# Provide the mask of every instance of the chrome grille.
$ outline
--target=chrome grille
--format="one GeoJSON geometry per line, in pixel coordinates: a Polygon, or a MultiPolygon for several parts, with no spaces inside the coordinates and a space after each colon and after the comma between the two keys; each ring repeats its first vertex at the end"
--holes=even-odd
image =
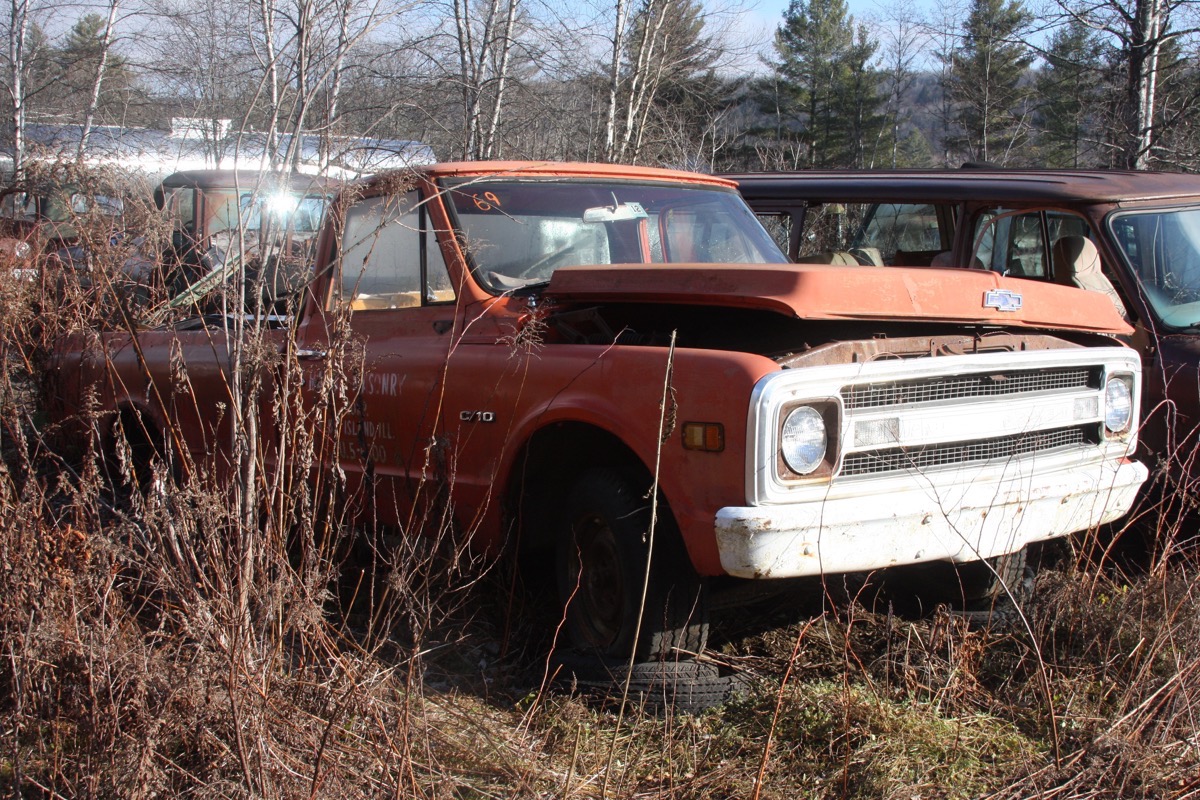
{"type": "Polygon", "coordinates": [[[1072,427],[990,439],[907,448],[893,448],[871,452],[850,454],[844,458],[840,476],[848,477],[902,470],[919,471],[943,466],[1009,458],[1022,455],[1089,443],[1089,437],[1084,427],[1072,427]]]}
{"type": "Polygon", "coordinates": [[[978,397],[990,397],[1091,387],[1096,388],[1099,384],[1098,373],[1088,368],[1061,368],[1063,369],[1019,371],[882,383],[846,387],[841,392],[846,409],[860,409],[978,397]]]}

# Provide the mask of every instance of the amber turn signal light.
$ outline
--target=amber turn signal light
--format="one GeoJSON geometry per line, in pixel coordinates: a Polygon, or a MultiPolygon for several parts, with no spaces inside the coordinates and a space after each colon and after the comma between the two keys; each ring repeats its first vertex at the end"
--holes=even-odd
{"type": "Polygon", "coordinates": [[[709,452],[721,452],[724,448],[724,436],[723,425],[718,423],[686,422],[682,427],[682,441],[685,449],[709,452]]]}

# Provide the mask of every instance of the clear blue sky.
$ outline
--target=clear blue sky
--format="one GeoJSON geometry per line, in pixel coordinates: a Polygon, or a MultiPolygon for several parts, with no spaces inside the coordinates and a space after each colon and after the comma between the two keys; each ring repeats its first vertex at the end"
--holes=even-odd
{"type": "MultiPolygon", "coordinates": [[[[772,28],[778,25],[782,18],[783,13],[789,4],[788,0],[746,0],[747,13],[770,23],[772,28]]],[[[882,16],[886,9],[897,4],[886,0],[846,0],[849,11],[856,19],[864,21],[869,17],[882,16]]],[[[935,4],[930,0],[913,0],[912,5],[915,11],[923,14],[935,4]]]]}
{"type": "MultiPolygon", "coordinates": [[[[737,18],[729,33],[752,49],[769,54],[775,33],[790,0],[741,0],[740,11],[732,11],[737,18]]],[[[907,5],[912,15],[930,17],[948,11],[952,13],[955,6],[962,6],[962,18],[966,15],[966,0],[879,0],[847,0],[848,10],[857,22],[869,23],[875,26],[886,26],[888,13],[895,13],[895,8],[907,5]]],[[[757,67],[749,63],[757,59],[738,59],[746,68],[753,70],[757,67]]],[[[721,0],[707,0],[711,7],[722,7],[721,0]]]]}

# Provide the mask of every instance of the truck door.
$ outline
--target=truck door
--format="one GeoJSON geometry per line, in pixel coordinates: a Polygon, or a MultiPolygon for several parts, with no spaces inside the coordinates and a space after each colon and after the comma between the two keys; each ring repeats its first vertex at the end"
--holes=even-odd
{"type": "Polygon", "coordinates": [[[333,283],[320,325],[302,325],[300,354],[306,366],[305,391],[311,394],[321,387],[320,373],[331,365],[318,363],[337,357],[342,362],[333,371],[344,379],[344,406],[336,419],[337,460],[345,477],[350,511],[376,515],[380,523],[399,525],[404,530],[421,528],[430,509],[437,506],[445,487],[447,466],[436,442],[441,427],[441,389],[457,298],[419,191],[411,190],[361,198],[346,208],[342,232],[335,245],[333,283]]]}

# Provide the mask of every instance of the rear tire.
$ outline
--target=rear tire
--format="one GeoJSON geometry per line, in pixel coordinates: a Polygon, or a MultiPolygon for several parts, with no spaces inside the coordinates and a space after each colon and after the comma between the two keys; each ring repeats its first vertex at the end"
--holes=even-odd
{"type": "Polygon", "coordinates": [[[650,503],[624,478],[613,470],[599,469],[584,473],[567,496],[562,527],[556,541],[556,568],[559,593],[565,608],[566,631],[574,646],[606,658],[624,659],[632,656],[639,661],[684,657],[702,650],[707,640],[708,628],[705,584],[695,572],[668,513],[659,514],[652,559],[649,546],[650,503]],[[637,629],[648,557],[651,566],[640,633],[637,629]]]}

